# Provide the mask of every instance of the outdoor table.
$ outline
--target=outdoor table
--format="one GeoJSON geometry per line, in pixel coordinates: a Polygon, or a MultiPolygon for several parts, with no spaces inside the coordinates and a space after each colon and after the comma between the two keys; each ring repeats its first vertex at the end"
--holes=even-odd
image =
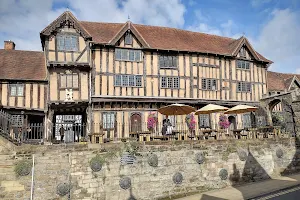
{"type": "Polygon", "coordinates": [[[180,130],[182,131],[177,130],[173,130],[172,133],[175,134],[177,139],[180,140],[187,140],[188,136],[187,135],[187,131],[185,130],[180,130]]]}
{"type": "Polygon", "coordinates": [[[208,137],[214,137],[216,140],[216,135],[212,135],[213,132],[216,132],[216,130],[212,129],[208,129],[204,130],[201,130],[201,131],[204,135],[204,139],[207,138],[208,140],[208,137]]]}
{"type": "Polygon", "coordinates": [[[139,132],[138,133],[139,137],[139,141],[150,141],[150,139],[151,131],[141,131],[139,132]]]}
{"type": "Polygon", "coordinates": [[[243,129],[235,129],[234,128],[233,133],[235,137],[235,138],[240,139],[241,137],[241,131],[242,133],[243,129]]]}
{"type": "Polygon", "coordinates": [[[138,139],[139,137],[139,133],[137,132],[130,132],[129,135],[130,138],[138,139]]]}

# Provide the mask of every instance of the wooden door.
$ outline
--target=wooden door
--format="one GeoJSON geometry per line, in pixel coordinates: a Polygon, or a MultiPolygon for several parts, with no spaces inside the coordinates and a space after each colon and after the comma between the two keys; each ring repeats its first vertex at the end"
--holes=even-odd
{"type": "Polygon", "coordinates": [[[141,114],[139,113],[133,113],[131,116],[130,123],[131,121],[131,126],[130,128],[131,132],[137,132],[142,130],[141,123],[141,114]]]}

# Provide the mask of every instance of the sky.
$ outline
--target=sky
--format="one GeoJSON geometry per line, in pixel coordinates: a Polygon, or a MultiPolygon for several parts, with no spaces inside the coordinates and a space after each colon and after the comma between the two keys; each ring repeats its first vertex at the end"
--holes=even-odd
{"type": "MultiPolygon", "coordinates": [[[[255,50],[274,62],[268,70],[287,73],[300,73],[300,0],[83,0],[0,0],[0,42],[6,40],[13,40],[16,44],[16,49],[21,50],[42,50],[39,34],[43,29],[65,11],[70,10],[80,21],[121,22],[126,22],[129,15],[131,22],[136,23],[171,27],[235,38],[238,38],[243,35],[248,38],[255,50]]],[[[0,49],[5,44],[0,45],[0,49]]]]}

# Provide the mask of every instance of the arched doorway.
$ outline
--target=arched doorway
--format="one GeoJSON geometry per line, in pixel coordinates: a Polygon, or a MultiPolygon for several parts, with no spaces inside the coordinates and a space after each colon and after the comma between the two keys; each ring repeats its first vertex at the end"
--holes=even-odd
{"type": "Polygon", "coordinates": [[[131,121],[130,126],[131,124],[130,130],[131,132],[135,132],[142,131],[142,130],[141,114],[140,113],[132,113],[130,119],[130,123],[131,121]]]}
{"type": "Polygon", "coordinates": [[[228,121],[230,122],[230,126],[229,129],[231,130],[235,130],[236,128],[236,117],[231,115],[231,116],[228,117],[228,121]]]}

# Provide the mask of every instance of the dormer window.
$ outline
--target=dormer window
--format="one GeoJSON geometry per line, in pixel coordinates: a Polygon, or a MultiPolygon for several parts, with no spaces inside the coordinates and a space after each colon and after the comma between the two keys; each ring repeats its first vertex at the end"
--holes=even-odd
{"type": "Polygon", "coordinates": [[[128,31],[125,36],[125,45],[132,45],[133,41],[132,35],[131,35],[128,31]]]}
{"type": "Polygon", "coordinates": [[[58,51],[78,51],[78,36],[69,34],[61,34],[63,35],[59,35],[56,37],[57,41],[57,47],[58,51]]]}

